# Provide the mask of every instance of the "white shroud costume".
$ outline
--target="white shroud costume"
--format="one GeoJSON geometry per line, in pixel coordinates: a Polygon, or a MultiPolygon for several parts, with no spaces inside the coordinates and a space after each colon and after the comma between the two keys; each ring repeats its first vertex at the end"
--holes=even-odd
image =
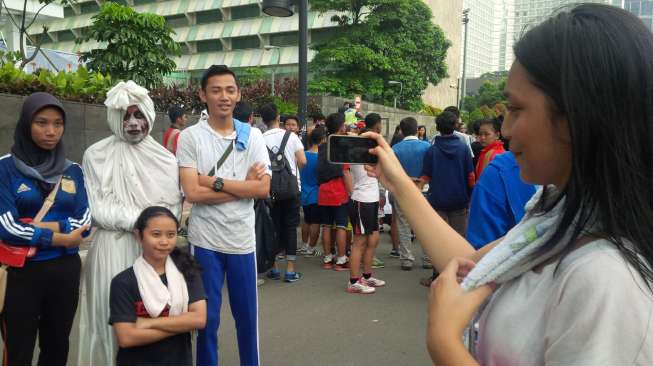
{"type": "Polygon", "coordinates": [[[178,168],[175,156],[167,150],[150,136],[155,118],[154,105],[148,94],[148,90],[139,86],[132,81],[119,83],[108,92],[106,100],[108,123],[113,135],[94,144],[86,150],[83,160],[83,168],[94,225],[97,229],[93,235],[91,247],[87,255],[81,282],[79,351],[77,364],[87,366],[105,366],[114,364],[117,350],[117,343],[112,329],[109,323],[109,296],[111,280],[115,275],[132,266],[141,252],[141,247],[132,232],[136,219],[144,208],[156,205],[167,207],[180,218],[182,198],[179,187],[178,168]],[[137,106],[148,122],[149,130],[146,137],[136,144],[127,142],[123,128],[123,118],[129,106],[137,106]]]}

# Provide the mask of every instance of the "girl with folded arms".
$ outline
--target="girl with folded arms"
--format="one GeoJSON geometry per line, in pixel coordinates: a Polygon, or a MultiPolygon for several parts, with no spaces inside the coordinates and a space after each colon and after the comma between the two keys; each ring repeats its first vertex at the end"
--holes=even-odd
{"type": "Polygon", "coordinates": [[[145,209],[139,216],[135,225],[135,234],[143,249],[143,255],[137,258],[133,266],[114,277],[111,283],[110,298],[110,315],[109,322],[113,327],[119,346],[116,362],[118,366],[125,365],[192,366],[191,332],[204,328],[206,321],[206,300],[199,267],[189,255],[176,248],[178,221],[171,211],[164,207],[154,206],[145,209]]]}

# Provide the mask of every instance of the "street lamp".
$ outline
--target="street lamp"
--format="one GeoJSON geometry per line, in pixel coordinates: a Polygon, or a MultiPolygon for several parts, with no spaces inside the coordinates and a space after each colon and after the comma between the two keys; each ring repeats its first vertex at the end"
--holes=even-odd
{"type": "Polygon", "coordinates": [[[299,18],[299,56],[299,117],[301,124],[306,122],[308,91],[307,83],[308,69],[308,10],[308,0],[262,0],[262,9],[264,13],[271,16],[282,17],[292,16],[294,12],[291,8],[291,5],[295,5],[299,18]]]}
{"type": "Polygon", "coordinates": [[[288,17],[293,15],[292,9],[291,11],[290,7],[292,2],[291,0],[264,0],[262,5],[263,9],[263,12],[271,16],[280,17],[288,17]]]}
{"type": "MultiPolygon", "coordinates": [[[[271,90],[272,96],[275,96],[275,68],[272,68],[271,81],[271,90]]],[[[265,45],[264,48],[267,51],[273,50],[275,49],[280,51],[280,47],[271,45],[265,45]]]]}
{"type": "Polygon", "coordinates": [[[467,51],[468,29],[469,15],[470,9],[468,8],[463,10],[463,16],[462,21],[464,25],[464,31],[465,37],[464,35],[463,62],[462,79],[461,79],[459,103],[459,109],[462,109],[462,105],[466,92],[466,61],[467,51]]]}
{"type": "MultiPolygon", "coordinates": [[[[400,91],[399,96],[403,95],[402,94],[403,88],[403,83],[399,81],[396,81],[392,80],[387,83],[390,85],[400,85],[400,91]]],[[[394,107],[396,110],[397,106],[397,96],[395,96],[394,99],[394,107]]]]}

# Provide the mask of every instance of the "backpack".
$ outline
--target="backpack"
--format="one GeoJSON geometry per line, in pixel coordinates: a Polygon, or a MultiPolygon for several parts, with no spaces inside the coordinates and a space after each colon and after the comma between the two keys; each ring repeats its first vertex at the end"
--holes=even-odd
{"type": "Polygon", "coordinates": [[[337,178],[343,177],[343,167],[340,165],[332,164],[328,162],[327,153],[327,144],[321,144],[318,149],[318,159],[316,168],[317,180],[319,184],[323,184],[337,178]]]}
{"type": "Polygon", "coordinates": [[[273,266],[276,256],[280,250],[278,244],[275,227],[269,211],[268,203],[262,199],[257,199],[254,204],[255,218],[256,252],[257,273],[266,273],[273,266]]]}
{"type": "Polygon", "coordinates": [[[272,176],[270,186],[270,196],[273,202],[295,198],[298,196],[299,192],[297,178],[293,173],[290,165],[284,154],[285,148],[291,133],[290,131],[286,131],[278,151],[276,154],[268,147],[268,151],[271,163],[272,176]]]}

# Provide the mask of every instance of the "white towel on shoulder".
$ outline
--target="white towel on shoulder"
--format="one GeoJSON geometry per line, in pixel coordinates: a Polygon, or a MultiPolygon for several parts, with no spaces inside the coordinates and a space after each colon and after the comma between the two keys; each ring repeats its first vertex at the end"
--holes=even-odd
{"type": "Polygon", "coordinates": [[[153,318],[158,317],[168,304],[170,306],[169,315],[173,316],[181,314],[188,311],[189,296],[186,282],[183,276],[174,263],[172,259],[168,257],[165,264],[165,271],[167,282],[167,286],[162,282],[160,277],[151,265],[144,260],[143,256],[139,256],[136,260],[133,266],[137,281],[140,294],[144,305],[149,315],[153,318]]]}
{"type": "MultiPolygon", "coordinates": [[[[560,253],[568,243],[572,230],[568,231],[560,241],[550,250],[540,255],[534,256],[548,241],[552,236],[556,229],[562,216],[565,202],[564,197],[556,204],[554,208],[544,214],[533,211],[543,192],[541,186],[536,193],[526,205],[526,214],[520,223],[510,230],[502,241],[482,258],[464,279],[461,285],[464,290],[469,291],[486,284],[493,282],[501,284],[519,276],[560,253]]],[[[554,199],[558,192],[553,186],[548,186],[547,191],[549,199],[554,199]]]]}

